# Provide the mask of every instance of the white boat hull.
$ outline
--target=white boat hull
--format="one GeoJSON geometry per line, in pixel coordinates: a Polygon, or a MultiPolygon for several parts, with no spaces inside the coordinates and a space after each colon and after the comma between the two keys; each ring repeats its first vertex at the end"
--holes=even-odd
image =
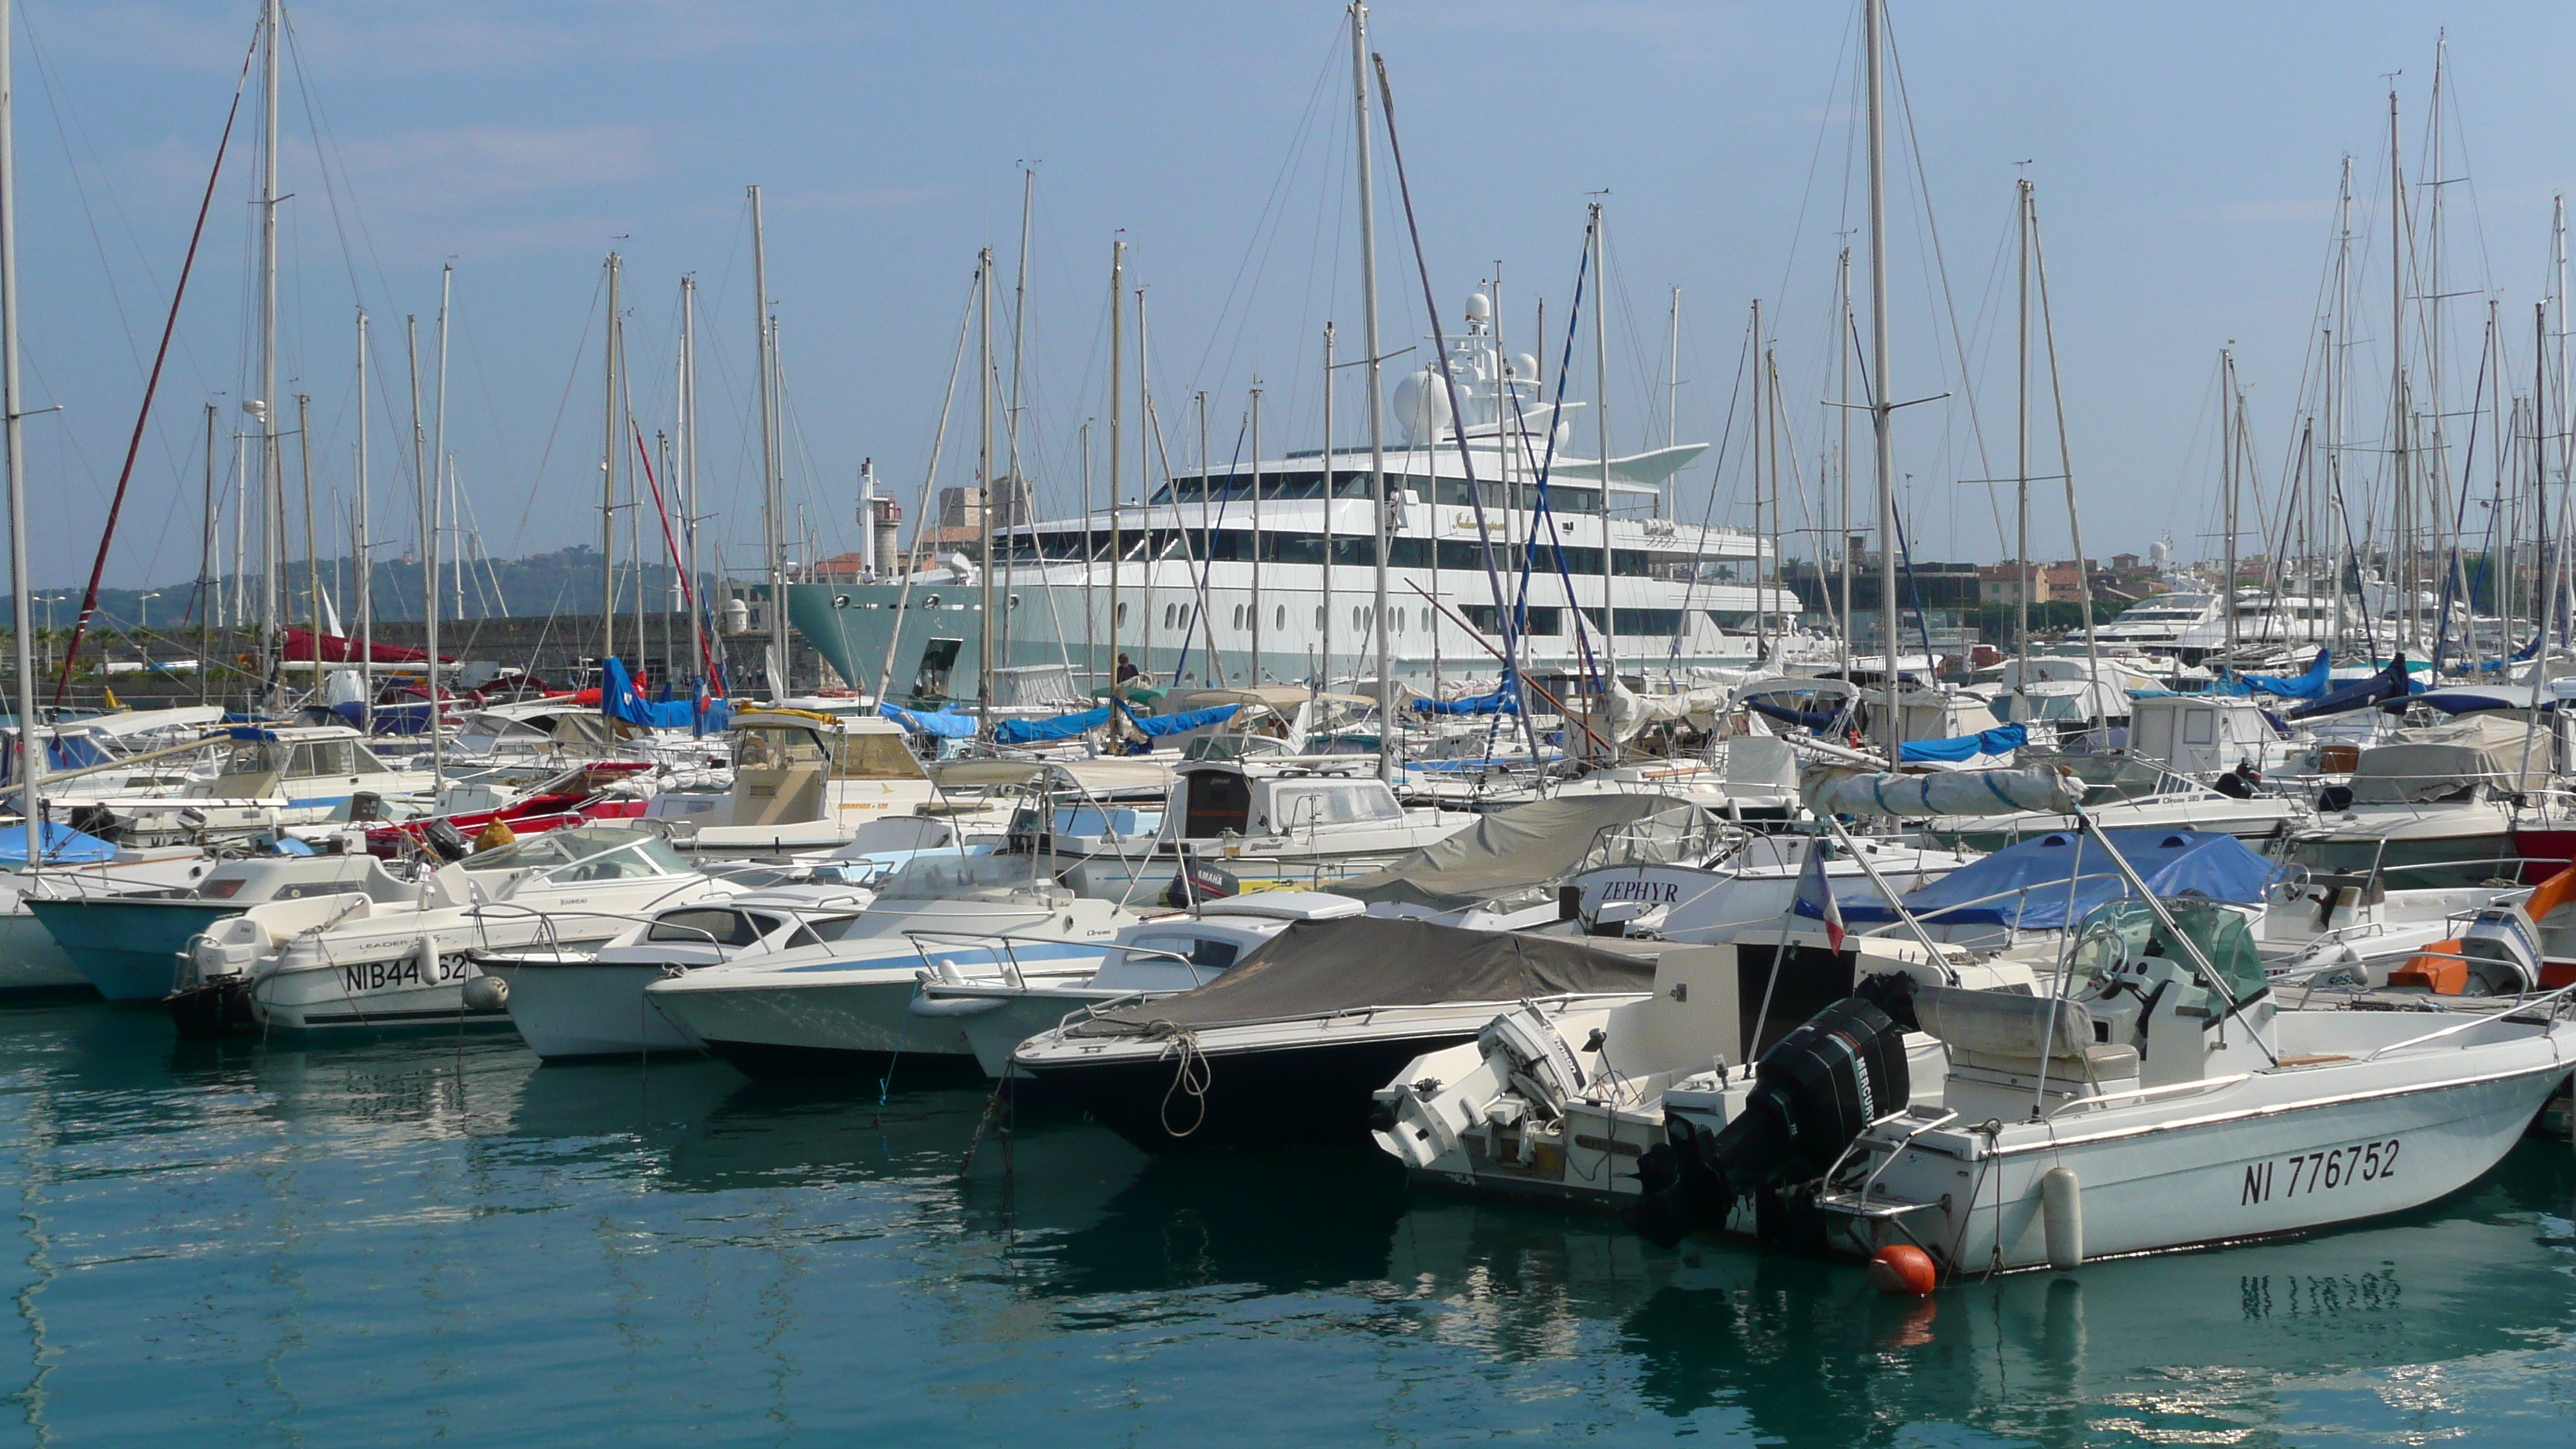
{"type": "Polygon", "coordinates": [[[700,1050],[700,1041],[671,1022],[648,997],[646,987],[668,977],[668,968],[658,964],[604,964],[577,961],[560,964],[521,963],[489,966],[486,972],[508,983],[507,1013],[530,1048],[543,1060],[700,1050]]]}

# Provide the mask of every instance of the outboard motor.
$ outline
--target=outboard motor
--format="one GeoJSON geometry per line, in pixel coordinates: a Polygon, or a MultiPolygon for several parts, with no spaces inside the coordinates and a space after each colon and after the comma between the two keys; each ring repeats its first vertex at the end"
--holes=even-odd
{"type": "Polygon", "coordinates": [[[126,824],[104,804],[82,804],[72,811],[68,823],[71,829],[110,844],[120,844],[126,824]]]}
{"type": "Polygon", "coordinates": [[[444,863],[452,863],[465,858],[472,853],[472,844],[454,824],[443,818],[431,820],[423,831],[423,839],[430,850],[444,863]]]}
{"type": "Polygon", "coordinates": [[[1719,1228],[1738,1198],[1768,1186],[1820,1176],[1869,1124],[1908,1103],[1911,1087],[1901,1027],[1880,1006],[1856,996],[1834,1003],[1781,1039],[1755,1065],[1756,1085],[1740,1114],[1718,1131],[1706,1132],[1680,1116],[1667,1116],[1667,1141],[1649,1149],[1638,1161],[1641,1195],[1633,1221],[1642,1235],[1667,1247],[1693,1228],[1719,1228]]]}

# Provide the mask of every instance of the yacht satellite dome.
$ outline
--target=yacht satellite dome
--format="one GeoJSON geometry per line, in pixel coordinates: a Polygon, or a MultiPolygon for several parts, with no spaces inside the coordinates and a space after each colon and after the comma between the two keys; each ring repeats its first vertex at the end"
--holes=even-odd
{"type": "Polygon", "coordinates": [[[1466,319],[1471,323],[1483,323],[1490,320],[1492,312],[1491,300],[1484,294],[1480,292],[1471,294],[1466,303],[1466,319]]]}
{"type": "Polygon", "coordinates": [[[1396,417],[1408,440],[1435,438],[1448,424],[1452,415],[1444,380],[1428,368],[1407,375],[1396,386],[1393,401],[1396,417]]]}
{"type": "Polygon", "coordinates": [[[1533,379],[1538,376],[1536,360],[1532,354],[1525,352],[1514,355],[1511,361],[1511,375],[1518,378],[1533,379]]]}

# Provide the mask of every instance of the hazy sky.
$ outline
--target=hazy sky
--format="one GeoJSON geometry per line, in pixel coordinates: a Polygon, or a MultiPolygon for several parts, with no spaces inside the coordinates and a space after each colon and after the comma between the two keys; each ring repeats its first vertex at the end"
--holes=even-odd
{"type": "MultiPolygon", "coordinates": [[[[862,455],[913,508],[928,458],[978,245],[992,242],[1012,283],[1022,160],[1038,163],[1021,445],[1053,508],[1079,492],[1078,426],[1104,407],[1108,251],[1122,228],[1150,313],[1153,392],[1174,463],[1195,458],[1200,389],[1220,457],[1231,452],[1254,376],[1265,382],[1269,452],[1316,442],[1322,324],[1360,352],[1347,45],[1338,5],[785,4],[311,2],[295,13],[284,119],[285,393],[311,395],[315,485],[335,511],[350,494],[355,311],[375,318],[374,482],[379,535],[411,537],[402,319],[416,313],[430,369],[440,263],[457,266],[447,435],[486,548],[504,557],[596,537],[601,257],[623,251],[637,407],[648,432],[667,427],[679,277],[700,278],[704,508],[742,566],[758,540],[749,383],[754,326],[744,184],[762,183],[790,409],[791,491],[829,547],[845,546],[862,455]]],[[[2562,97],[2576,19],[2564,6],[1899,4],[1892,11],[1910,109],[1898,112],[1891,278],[1895,395],[1954,394],[1898,419],[1918,555],[1993,558],[2003,550],[1982,478],[2012,469],[2011,203],[2018,162],[2038,184],[2077,485],[2092,553],[2137,549],[2169,531],[2186,557],[2215,549],[2215,354],[2236,343],[2268,487],[2275,489],[2307,372],[2342,157],[2357,158],[2356,472],[2375,472],[2386,333],[2386,72],[2398,72],[2409,187],[2429,171],[2427,92],[2443,27],[2450,42],[2444,237],[2449,407],[2468,410],[2488,297],[2502,304],[2512,377],[2526,379],[2553,194],[2576,178],[2562,97]]],[[[1678,433],[1714,443],[1726,429],[1751,300],[1765,298],[1809,487],[1826,439],[1836,234],[1862,215],[1851,103],[1857,6],[1392,1],[1374,12],[1439,303],[1450,314],[1501,262],[1508,341],[1527,351],[1544,297],[1553,376],[1589,193],[1609,193],[1613,444],[1664,440],[1670,289],[1683,288],[1678,433]]],[[[38,585],[71,584],[85,573],[257,5],[22,0],[18,60],[25,346],[32,407],[63,407],[28,423],[38,585]]],[[[186,578],[197,567],[205,403],[220,404],[226,478],[250,367],[255,108],[245,103],[110,576],[118,584],[186,578]]],[[[1422,294],[1390,167],[1381,160],[1382,313],[1390,350],[1426,337],[1422,294]]],[[[1679,511],[1744,524],[1740,407],[1734,442],[1684,475],[1679,511]]],[[[943,483],[973,466],[972,359],[951,418],[943,483]]],[[[2043,553],[2064,552],[2065,512],[2053,492],[2039,512],[2043,553]]],[[[1344,373],[1336,431],[1357,438],[1356,374],[1344,373]]],[[[2054,415],[2040,416],[2037,472],[2054,473],[2054,415]]]]}

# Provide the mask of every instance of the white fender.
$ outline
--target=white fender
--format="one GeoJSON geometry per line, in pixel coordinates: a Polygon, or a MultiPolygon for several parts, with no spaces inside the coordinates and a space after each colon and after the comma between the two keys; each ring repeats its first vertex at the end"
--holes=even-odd
{"type": "Polygon", "coordinates": [[[2071,1271],[2081,1266],[2084,1260],[2081,1188],[2077,1176],[2072,1169],[2060,1165],[2042,1174],[2043,1226],[2047,1253],[2051,1267],[2059,1271],[2071,1271]]]}

